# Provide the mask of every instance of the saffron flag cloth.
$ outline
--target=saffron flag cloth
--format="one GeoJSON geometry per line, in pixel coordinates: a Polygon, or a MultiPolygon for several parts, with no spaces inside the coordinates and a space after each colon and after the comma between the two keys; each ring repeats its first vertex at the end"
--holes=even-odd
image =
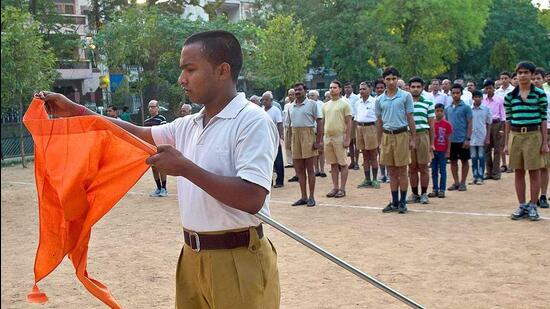
{"type": "Polygon", "coordinates": [[[82,116],[66,118],[49,119],[43,100],[34,99],[23,117],[23,121],[33,137],[35,150],[35,178],[38,197],[40,233],[34,268],[35,283],[27,298],[29,302],[42,303],[47,301],[46,295],[39,290],[36,284],[54,270],[67,254],[75,269],[76,275],[89,292],[112,308],[121,308],[104,284],[89,277],[87,271],[87,255],[92,226],[100,220],[128,191],[148,169],[145,159],[156,152],[156,148],[99,116],[82,116]]]}

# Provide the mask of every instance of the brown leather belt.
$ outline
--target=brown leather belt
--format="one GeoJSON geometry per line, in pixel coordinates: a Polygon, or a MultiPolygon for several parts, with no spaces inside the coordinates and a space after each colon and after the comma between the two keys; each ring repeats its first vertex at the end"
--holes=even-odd
{"type": "Polygon", "coordinates": [[[527,126],[523,127],[517,126],[510,126],[510,130],[514,132],[526,133],[527,132],[537,131],[540,130],[540,126],[536,125],[534,126],[527,126]]]}
{"type": "MultiPolygon", "coordinates": [[[[194,251],[198,252],[202,250],[234,249],[240,247],[248,247],[250,240],[250,231],[248,230],[236,232],[229,232],[222,234],[212,235],[214,234],[201,234],[194,232],[184,230],[184,239],[186,244],[194,251]]],[[[261,224],[255,228],[259,238],[263,238],[263,228],[261,224]]]]}
{"type": "Polygon", "coordinates": [[[383,132],[387,134],[398,134],[404,132],[405,132],[409,129],[406,126],[404,127],[402,127],[395,130],[390,130],[384,129],[383,132]]]}
{"type": "Polygon", "coordinates": [[[358,122],[356,123],[360,126],[372,126],[376,124],[376,122],[358,122]]]}

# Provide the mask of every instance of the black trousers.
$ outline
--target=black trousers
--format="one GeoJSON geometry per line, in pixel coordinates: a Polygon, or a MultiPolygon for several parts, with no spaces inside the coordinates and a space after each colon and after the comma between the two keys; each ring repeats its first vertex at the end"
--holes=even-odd
{"type": "Polygon", "coordinates": [[[277,155],[274,162],[274,169],[276,173],[277,177],[276,178],[276,184],[280,185],[284,184],[284,165],[283,160],[282,149],[281,145],[279,145],[277,155]]]}

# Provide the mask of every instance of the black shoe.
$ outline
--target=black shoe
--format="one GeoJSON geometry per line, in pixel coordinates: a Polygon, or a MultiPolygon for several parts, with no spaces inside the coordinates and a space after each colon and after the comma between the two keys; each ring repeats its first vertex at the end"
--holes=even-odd
{"type": "Polygon", "coordinates": [[[307,207],[312,207],[316,206],[316,203],[314,199],[313,198],[309,198],[307,201],[307,207]]]}
{"type": "Polygon", "coordinates": [[[297,182],[298,180],[298,176],[293,176],[292,178],[288,179],[288,182],[297,182]]]}
{"type": "Polygon", "coordinates": [[[398,211],[398,213],[403,214],[407,212],[407,207],[405,202],[399,202],[398,211]]]}
{"type": "Polygon", "coordinates": [[[540,206],[540,208],[549,208],[549,205],[546,197],[541,196],[539,199],[539,201],[537,203],[538,206],[540,206]]]}
{"type": "Polygon", "coordinates": [[[272,187],[275,188],[280,188],[284,186],[284,184],[276,184],[272,187]]]}
{"type": "Polygon", "coordinates": [[[390,202],[382,211],[384,213],[388,213],[396,211],[398,208],[399,207],[390,202]]]}
{"type": "Polygon", "coordinates": [[[318,173],[321,174],[319,176],[323,178],[327,177],[326,173],[322,172],[318,173]]]}
{"type": "Polygon", "coordinates": [[[293,168],[293,165],[286,165],[285,168],[293,168]]]}
{"type": "Polygon", "coordinates": [[[308,200],[304,199],[300,199],[298,200],[292,204],[292,206],[296,206],[307,205],[308,204],[308,200]]]}
{"type": "Polygon", "coordinates": [[[485,175],[487,176],[483,177],[484,180],[488,180],[493,179],[493,176],[485,175]]]}
{"type": "Polygon", "coordinates": [[[320,171],[319,173],[318,171],[316,174],[315,172],[315,177],[320,177],[321,175],[320,171]]]}
{"type": "Polygon", "coordinates": [[[357,163],[353,166],[353,170],[359,170],[359,166],[357,163]]]}

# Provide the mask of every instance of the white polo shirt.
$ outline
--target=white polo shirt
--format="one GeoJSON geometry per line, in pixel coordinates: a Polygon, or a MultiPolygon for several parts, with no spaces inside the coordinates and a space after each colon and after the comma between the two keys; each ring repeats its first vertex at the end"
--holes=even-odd
{"type": "Polygon", "coordinates": [[[361,97],[356,103],[356,112],[357,112],[355,121],[359,122],[376,122],[377,120],[375,109],[375,98],[371,96],[369,96],[369,97],[365,102],[361,97]]]}
{"type": "Polygon", "coordinates": [[[275,124],[281,123],[283,122],[282,115],[281,111],[277,108],[274,106],[270,106],[272,107],[268,110],[266,110],[266,112],[270,117],[275,124]]]}
{"type": "MultiPolygon", "coordinates": [[[[270,192],[271,186],[274,160],[277,153],[278,139],[277,129],[268,114],[258,106],[246,100],[244,93],[239,93],[226,107],[210,120],[207,125],[203,128],[204,107],[199,113],[179,118],[168,124],[152,127],[151,132],[156,145],[169,144],[173,146],[187,158],[202,168],[217,175],[232,177],[238,177],[261,186],[270,192]]],[[[260,225],[260,220],[248,213],[230,207],[220,202],[188,180],[183,177],[177,177],[177,186],[181,220],[183,227],[189,230],[200,232],[219,231],[260,225]]],[[[270,194],[268,194],[260,211],[265,215],[269,215],[269,204],[270,194]]]]}

